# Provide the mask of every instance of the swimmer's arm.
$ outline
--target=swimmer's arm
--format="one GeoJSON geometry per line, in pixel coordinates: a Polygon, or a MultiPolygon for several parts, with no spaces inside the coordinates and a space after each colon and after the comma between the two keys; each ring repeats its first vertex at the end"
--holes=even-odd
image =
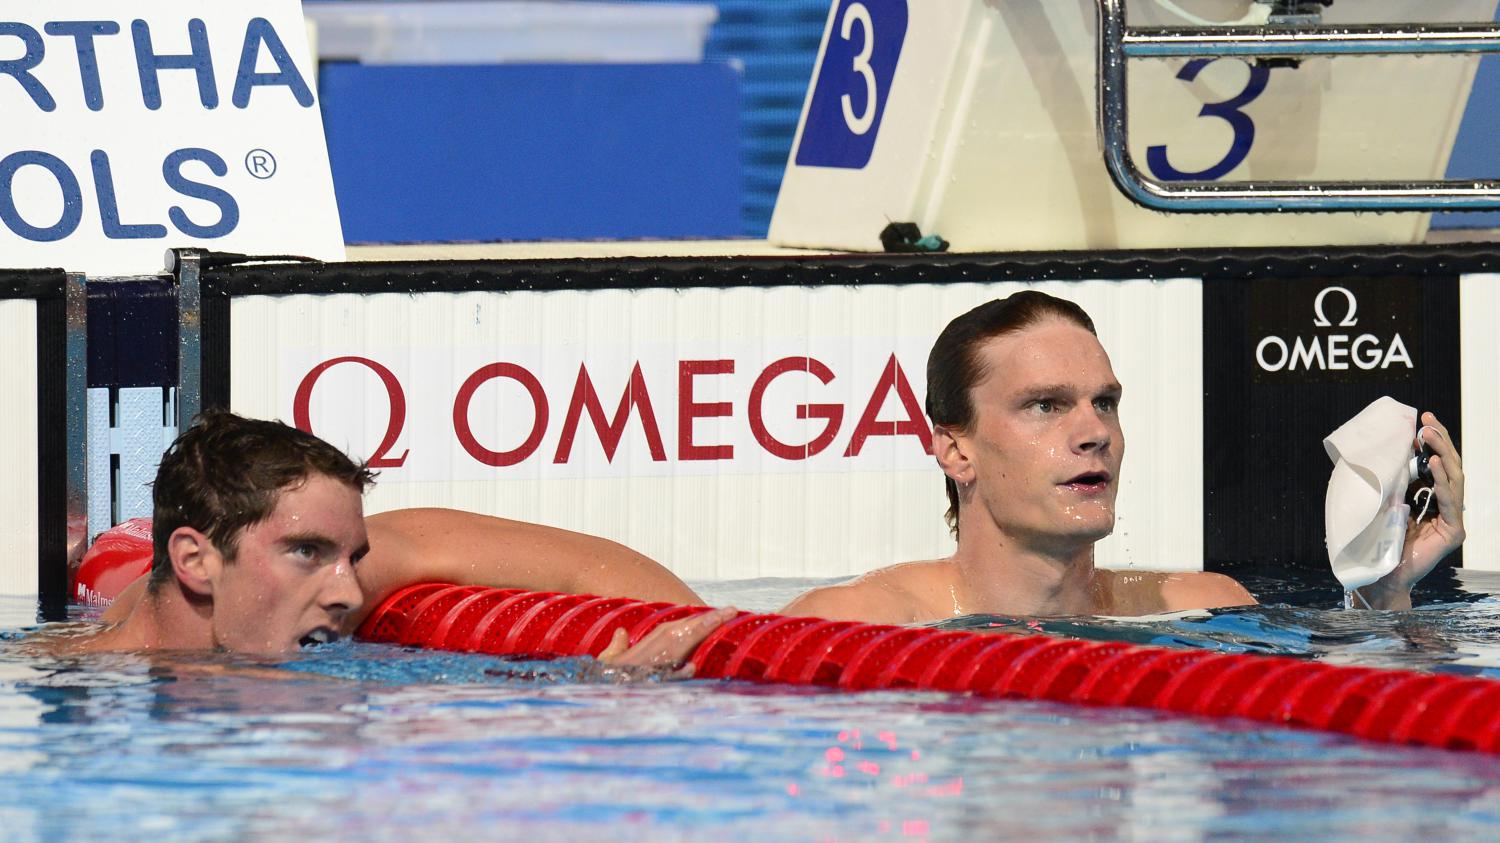
{"type": "Polygon", "coordinates": [[[356,567],[365,598],[364,607],[351,619],[354,626],[391,594],[405,586],[425,581],[627,597],[702,606],[702,599],[665,567],[645,556],[612,541],[560,529],[455,510],[434,508],[397,510],[368,517],[366,523],[371,550],[356,567]]]}

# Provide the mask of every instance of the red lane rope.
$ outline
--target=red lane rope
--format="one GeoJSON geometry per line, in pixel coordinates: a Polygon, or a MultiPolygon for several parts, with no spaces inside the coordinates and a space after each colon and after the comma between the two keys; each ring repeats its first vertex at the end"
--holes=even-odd
{"type": "MultiPolygon", "coordinates": [[[[1238,717],[1345,733],[1372,740],[1500,753],[1500,682],[1483,678],[1341,666],[1290,658],[1079,641],[1045,636],[948,631],[743,613],[721,626],[697,648],[692,658],[698,677],[832,686],[847,689],[926,689],[1096,705],[1145,707],[1209,717],[1238,717]]],[[[600,654],[617,628],[626,628],[633,643],[658,625],[710,610],[633,600],[425,583],[399,590],[366,619],[357,634],[368,640],[411,646],[506,655],[575,656],[600,654]]],[[[138,518],[103,533],[84,559],[72,591],[80,602],[107,603],[151,565],[150,520],[138,518]]]]}
{"type": "MultiPolygon", "coordinates": [[[[905,688],[969,692],[981,696],[1151,708],[1210,717],[1239,717],[1350,734],[1371,740],[1500,753],[1500,682],[1484,678],[1341,666],[1282,657],[1162,648],[1115,642],[1099,643],[1043,636],[928,629],[742,613],[716,629],[692,656],[696,677],[822,685],[852,690],[905,688]]],[[[410,646],[541,657],[598,656],[616,628],[627,628],[633,643],[660,624],[709,610],[633,600],[427,584],[399,590],[369,616],[356,634],[367,640],[410,646]]]]}

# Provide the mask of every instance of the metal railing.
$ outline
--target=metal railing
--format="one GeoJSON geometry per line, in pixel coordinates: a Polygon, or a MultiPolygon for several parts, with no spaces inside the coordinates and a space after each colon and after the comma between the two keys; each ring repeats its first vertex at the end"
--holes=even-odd
{"type": "Polygon", "coordinates": [[[1179,212],[1310,211],[1411,211],[1500,210],[1500,180],[1370,181],[1163,181],[1146,176],[1134,163],[1128,149],[1128,63],[1129,59],[1179,57],[1213,58],[1298,59],[1319,56],[1368,56],[1500,53],[1500,26],[1490,23],[1367,25],[1278,24],[1244,27],[1126,27],[1126,0],[1098,0],[1098,51],[1097,84],[1098,133],[1106,166],[1119,189],[1136,203],[1154,209],[1179,212]]]}

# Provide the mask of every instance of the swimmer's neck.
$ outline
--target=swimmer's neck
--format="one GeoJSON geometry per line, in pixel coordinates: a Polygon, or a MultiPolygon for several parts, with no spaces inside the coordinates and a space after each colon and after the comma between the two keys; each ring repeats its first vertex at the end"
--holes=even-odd
{"type": "Polygon", "coordinates": [[[964,614],[984,613],[1035,616],[1090,615],[1107,609],[1102,580],[1094,565],[1094,542],[1048,543],[1025,542],[998,529],[977,531],[971,536],[961,530],[958,548],[951,558],[958,578],[954,596],[964,614]]]}
{"type": "Polygon", "coordinates": [[[211,602],[186,595],[176,581],[164,584],[157,592],[144,594],[127,616],[115,624],[102,630],[86,648],[97,651],[208,650],[214,647],[211,602]]]}

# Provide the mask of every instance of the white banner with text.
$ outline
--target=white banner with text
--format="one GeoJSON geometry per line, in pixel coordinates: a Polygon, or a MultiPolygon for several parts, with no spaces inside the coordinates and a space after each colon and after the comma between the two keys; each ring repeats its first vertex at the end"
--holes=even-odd
{"type": "MultiPolygon", "coordinates": [[[[1020,284],[931,285],[423,294],[252,296],[232,300],[230,408],[295,423],[370,461],[382,474],[368,501],[370,511],[421,505],[453,506],[600,534],[640,549],[689,579],[844,575],[896,561],[947,555],[953,547],[941,515],[947,506],[924,411],[926,354],[948,320],[981,302],[1022,289],[1020,284]]],[[[1091,314],[1123,384],[1127,452],[1116,534],[1100,546],[1102,563],[1187,570],[1201,566],[1201,285],[1197,280],[1053,283],[1039,287],[1079,302],[1091,314]]]]}

